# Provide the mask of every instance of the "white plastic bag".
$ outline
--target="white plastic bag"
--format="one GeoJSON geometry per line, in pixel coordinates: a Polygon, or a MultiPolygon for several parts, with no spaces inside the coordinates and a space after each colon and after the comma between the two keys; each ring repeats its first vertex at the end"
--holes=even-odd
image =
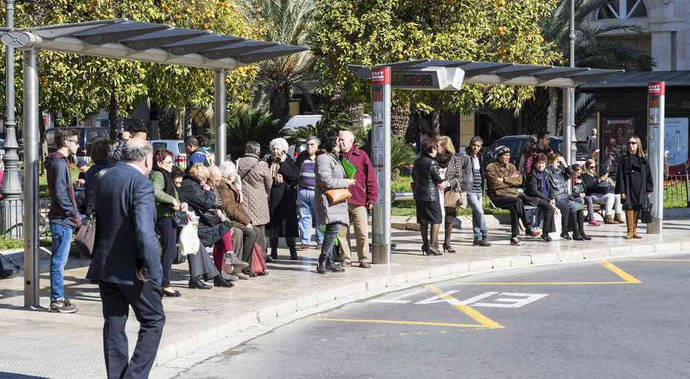
{"type": "Polygon", "coordinates": [[[193,216],[192,216],[190,222],[182,228],[179,237],[179,242],[181,250],[184,255],[195,254],[198,252],[200,245],[200,241],[198,237],[198,218],[193,216]]]}

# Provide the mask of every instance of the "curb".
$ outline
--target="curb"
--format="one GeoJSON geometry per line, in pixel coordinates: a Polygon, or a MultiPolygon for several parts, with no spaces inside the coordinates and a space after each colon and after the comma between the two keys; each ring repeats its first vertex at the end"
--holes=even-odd
{"type": "Polygon", "coordinates": [[[348,303],[420,285],[468,276],[475,274],[528,267],[597,260],[601,259],[645,256],[667,254],[690,254],[690,242],[676,242],[614,247],[603,249],[571,250],[555,253],[533,254],[520,254],[470,262],[461,262],[415,271],[371,278],[295,299],[291,299],[254,311],[245,313],[213,328],[202,331],[193,338],[173,343],[159,349],[155,366],[151,373],[151,377],[169,378],[202,361],[293,321],[333,309],[348,303]]]}

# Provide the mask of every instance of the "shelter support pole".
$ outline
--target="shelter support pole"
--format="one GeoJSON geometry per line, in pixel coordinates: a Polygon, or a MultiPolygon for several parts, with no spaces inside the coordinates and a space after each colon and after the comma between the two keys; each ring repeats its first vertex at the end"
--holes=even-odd
{"type": "Polygon", "coordinates": [[[391,67],[372,69],[371,75],[373,116],[372,121],[372,160],[378,183],[378,197],[373,209],[372,222],[373,220],[372,239],[373,250],[372,257],[372,264],[390,264],[391,242],[391,138],[391,67]]]}
{"type": "Polygon", "coordinates": [[[24,270],[24,307],[35,308],[40,307],[39,288],[39,270],[40,266],[39,257],[38,233],[39,207],[38,181],[39,133],[39,100],[37,62],[38,49],[23,50],[23,68],[24,90],[23,115],[24,127],[24,204],[24,259],[25,263],[24,270]]]}
{"type": "Polygon", "coordinates": [[[665,141],[665,82],[650,82],[648,85],[648,120],[647,145],[649,162],[653,181],[653,192],[650,200],[653,204],[652,217],[652,222],[647,225],[647,233],[652,234],[662,234],[664,195],[665,141]]]}
{"type": "Polygon", "coordinates": [[[574,124],[574,88],[564,88],[563,91],[563,134],[563,140],[562,155],[568,164],[572,166],[575,157],[572,156],[572,152],[574,137],[572,133],[574,124]]]}
{"type": "MultiPolygon", "coordinates": [[[[1,190],[3,197],[0,207],[2,210],[2,222],[1,226],[3,231],[9,230],[12,226],[22,222],[22,191],[18,168],[19,155],[17,154],[18,146],[16,135],[15,100],[14,75],[15,75],[14,64],[15,48],[6,44],[6,84],[5,93],[6,97],[5,130],[5,139],[4,146],[5,154],[3,158],[5,172],[1,190]]],[[[6,3],[6,23],[8,28],[12,29],[14,26],[14,1],[8,0],[6,3]]],[[[14,238],[22,238],[21,232],[21,228],[14,228],[10,233],[9,237],[14,238]]]]}
{"type": "Polygon", "coordinates": [[[227,142],[226,131],[226,75],[227,71],[224,69],[214,70],[214,122],[216,138],[215,149],[215,153],[216,165],[222,163],[226,155],[226,146],[227,142]]]}

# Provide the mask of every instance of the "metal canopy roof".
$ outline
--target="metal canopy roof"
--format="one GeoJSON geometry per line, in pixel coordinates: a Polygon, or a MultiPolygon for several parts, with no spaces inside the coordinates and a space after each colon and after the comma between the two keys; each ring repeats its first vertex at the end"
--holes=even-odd
{"type": "Polygon", "coordinates": [[[11,31],[5,29],[2,38],[3,43],[22,49],[33,48],[105,57],[214,69],[233,69],[239,66],[309,50],[308,46],[295,46],[270,42],[257,41],[215,33],[210,31],[179,28],[168,25],[133,21],[126,19],[114,19],[80,23],[45,26],[11,31]]]}
{"type": "Polygon", "coordinates": [[[590,91],[602,89],[629,88],[637,87],[646,89],[650,81],[666,81],[666,87],[679,87],[681,86],[690,87],[690,69],[683,71],[631,71],[615,74],[600,80],[587,83],[580,88],[585,91],[590,91]]]}
{"type": "MultiPolygon", "coordinates": [[[[440,68],[460,68],[465,72],[464,83],[515,85],[527,85],[551,87],[575,87],[589,81],[600,79],[624,71],[619,70],[562,67],[546,65],[534,65],[494,62],[482,62],[451,60],[443,60],[427,59],[421,60],[394,63],[374,66],[375,67],[391,67],[392,73],[416,72],[423,69],[440,68]]],[[[370,79],[370,67],[358,65],[350,65],[350,69],[358,76],[365,79],[370,79]]],[[[395,86],[395,75],[393,85],[395,86]]]]}

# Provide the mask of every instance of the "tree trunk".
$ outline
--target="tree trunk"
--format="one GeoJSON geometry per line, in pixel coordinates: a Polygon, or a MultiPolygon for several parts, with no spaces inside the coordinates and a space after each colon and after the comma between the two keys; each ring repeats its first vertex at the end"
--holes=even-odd
{"type": "Polygon", "coordinates": [[[110,123],[110,139],[113,141],[117,139],[117,135],[118,127],[117,123],[118,119],[118,102],[115,94],[114,89],[111,89],[108,118],[110,123]]]}
{"type": "Polygon", "coordinates": [[[431,126],[430,137],[435,137],[441,135],[441,122],[442,104],[441,100],[439,96],[433,96],[431,103],[433,110],[430,114],[430,120],[431,126]]]}

